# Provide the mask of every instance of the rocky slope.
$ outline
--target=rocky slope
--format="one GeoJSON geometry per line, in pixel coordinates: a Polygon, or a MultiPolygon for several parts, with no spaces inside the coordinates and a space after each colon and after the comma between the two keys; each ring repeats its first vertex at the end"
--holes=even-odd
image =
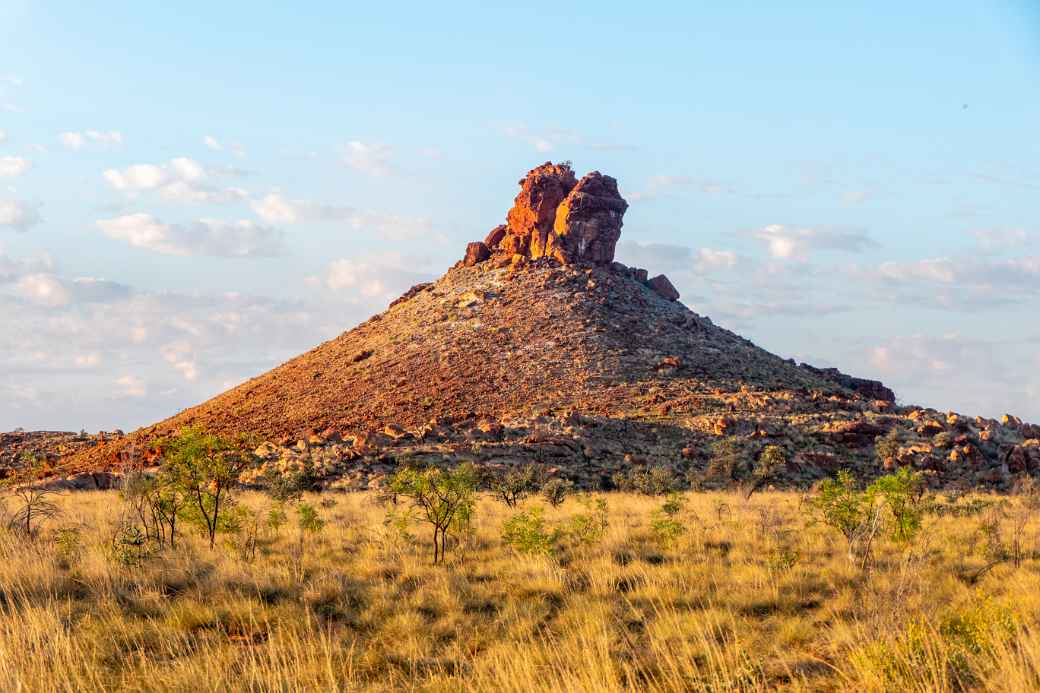
{"type": "Polygon", "coordinates": [[[532,462],[587,485],[609,485],[613,473],[645,466],[664,466],[697,483],[724,485],[744,476],[766,444],[783,446],[788,462],[770,481],[800,486],[847,466],[867,476],[900,463],[914,464],[937,485],[1009,485],[1016,474],[1040,471],[1040,429],[1008,417],[1001,422],[894,405],[894,394],[881,384],[782,360],[684,307],[668,278],[612,261],[626,207],[613,178],[594,172],[578,180],[569,166],[546,163],[527,174],[506,222],[466,248],[465,258],[436,282],[414,287],[383,313],[308,352],[213,399],[114,442],[81,450],[65,460],[68,473],[96,472],[140,459],[158,437],[192,424],[225,433],[252,432],[268,440],[257,451],[269,468],[284,470],[312,465],[327,486],[364,487],[406,459],[447,462],[470,460],[492,467],[532,462]],[[874,440],[895,429],[896,443],[888,459],[877,459],[874,440]]]}

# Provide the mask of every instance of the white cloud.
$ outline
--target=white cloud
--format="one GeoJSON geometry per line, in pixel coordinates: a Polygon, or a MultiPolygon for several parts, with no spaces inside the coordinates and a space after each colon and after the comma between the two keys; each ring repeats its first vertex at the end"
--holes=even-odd
{"type": "Polygon", "coordinates": [[[851,252],[860,252],[878,246],[864,231],[821,228],[793,228],[779,224],[772,224],[752,233],[755,238],[764,242],[771,256],[783,260],[805,260],[813,250],[829,250],[851,252]]]}
{"type": "Polygon", "coordinates": [[[110,238],[123,241],[130,245],[162,254],[185,256],[203,255],[225,257],[273,256],[284,252],[283,235],[279,230],[249,220],[227,221],[203,219],[185,224],[167,224],[148,214],[132,214],[111,219],[99,220],[96,225],[110,238]]]}
{"type": "MultiPolygon", "coordinates": [[[[532,147],[536,152],[548,154],[563,146],[581,146],[587,143],[584,138],[574,131],[562,128],[553,128],[533,129],[523,124],[513,124],[501,128],[502,133],[507,137],[524,141],[532,147]]],[[[612,145],[605,145],[589,144],[590,147],[600,149],[610,148],[612,145]]]]}
{"type": "Polygon", "coordinates": [[[42,219],[38,210],[38,206],[26,202],[14,200],[0,200],[0,227],[8,227],[18,231],[23,232],[40,223],[42,219]]]}
{"type": "Polygon", "coordinates": [[[1015,229],[987,229],[974,231],[971,235],[975,238],[979,246],[987,250],[1006,250],[1019,247],[1026,244],[1032,236],[1025,229],[1017,228],[1015,229]]]}
{"type": "Polygon", "coordinates": [[[633,267],[645,268],[652,272],[688,270],[692,262],[692,253],[690,247],[659,243],[640,243],[632,241],[621,241],[617,247],[616,257],[621,262],[633,267]]]}
{"type": "Polygon", "coordinates": [[[148,164],[136,164],[122,170],[110,169],[103,172],[103,177],[112,188],[133,198],[142,193],[156,193],[170,201],[202,204],[235,202],[246,199],[249,195],[245,190],[235,187],[218,188],[211,183],[212,179],[239,172],[226,169],[210,169],[189,157],[177,157],[162,165],[148,164]]]}
{"type": "Polygon", "coordinates": [[[327,288],[335,292],[352,303],[388,301],[398,296],[410,287],[421,282],[430,279],[428,275],[416,272],[411,268],[416,265],[397,253],[385,253],[360,259],[342,258],[330,263],[320,281],[327,288]]]}
{"type": "Polygon", "coordinates": [[[0,144],[5,143],[8,138],[6,131],[2,130],[0,130],[0,144]]]}
{"type": "Polygon", "coordinates": [[[83,132],[74,131],[64,132],[59,135],[60,142],[67,148],[74,151],[78,151],[91,144],[107,148],[123,145],[124,140],[122,133],[118,131],[109,131],[87,130],[83,132]]]}
{"type": "Polygon", "coordinates": [[[7,156],[5,157],[0,157],[0,177],[17,177],[22,175],[30,169],[32,165],[29,160],[19,157],[7,156]]]}
{"type": "Polygon", "coordinates": [[[206,135],[203,139],[203,144],[212,151],[219,152],[229,151],[235,156],[241,158],[245,157],[245,151],[241,144],[235,143],[226,144],[210,135],[206,135]]]}
{"type": "Polygon", "coordinates": [[[708,274],[716,271],[731,269],[736,266],[738,260],[736,254],[732,251],[719,250],[708,248],[700,248],[697,254],[695,266],[695,270],[701,274],[708,274]]]}
{"type": "Polygon", "coordinates": [[[667,195],[679,190],[690,190],[714,196],[735,193],[734,188],[730,185],[714,179],[674,175],[655,175],[650,178],[642,190],[625,194],[630,201],[650,200],[667,195]]]}
{"type": "Polygon", "coordinates": [[[361,210],[351,207],[290,198],[279,192],[273,192],[251,202],[251,207],[261,220],[270,224],[291,225],[301,223],[343,223],[356,231],[366,231],[377,237],[398,240],[422,237],[432,240],[444,240],[439,236],[435,236],[432,221],[421,217],[411,217],[361,210]]]}
{"type": "Polygon", "coordinates": [[[45,257],[37,259],[18,259],[8,256],[0,246],[0,284],[12,282],[27,274],[42,273],[50,272],[53,268],[53,264],[49,257],[45,257]]]}
{"type": "Polygon", "coordinates": [[[885,262],[880,265],[879,272],[885,279],[901,281],[916,281],[943,284],[957,284],[982,288],[1027,288],[1040,290],[1040,255],[1007,259],[951,258],[947,257],[927,259],[910,262],[885,262]]]}
{"type": "Polygon", "coordinates": [[[868,363],[876,372],[863,375],[880,376],[907,401],[972,414],[998,416],[1009,411],[1030,419],[1040,417],[1035,398],[1040,379],[1036,370],[1022,367],[1035,352],[1035,345],[1011,340],[987,341],[953,332],[940,335],[917,334],[891,337],[869,347],[866,354],[868,363]]]}
{"type": "Polygon", "coordinates": [[[160,352],[164,360],[174,368],[185,380],[194,381],[198,378],[199,373],[194,354],[194,350],[190,342],[182,340],[161,346],[160,352]]]}
{"type": "Polygon", "coordinates": [[[251,202],[252,209],[264,222],[275,224],[291,224],[311,222],[324,222],[351,221],[357,218],[361,213],[352,207],[325,204],[304,200],[291,199],[280,193],[270,193],[259,199],[251,202]]]}
{"type": "Polygon", "coordinates": [[[342,153],[342,160],[349,167],[366,174],[376,176],[385,176],[392,172],[393,167],[390,161],[391,149],[386,145],[378,143],[369,143],[356,140],[347,143],[342,153]]]}
{"type": "Polygon", "coordinates": [[[102,360],[100,354],[96,352],[92,352],[84,354],[79,354],[74,357],[74,364],[80,368],[92,368],[98,366],[102,360]]]}
{"type": "Polygon", "coordinates": [[[146,396],[147,390],[144,380],[138,376],[124,375],[115,380],[115,383],[118,387],[117,396],[127,398],[141,398],[146,396]]]}
{"type": "Polygon", "coordinates": [[[39,273],[23,276],[16,284],[16,293],[25,299],[35,304],[46,307],[58,307],[67,305],[71,299],[69,292],[61,281],[55,275],[39,273]]]}

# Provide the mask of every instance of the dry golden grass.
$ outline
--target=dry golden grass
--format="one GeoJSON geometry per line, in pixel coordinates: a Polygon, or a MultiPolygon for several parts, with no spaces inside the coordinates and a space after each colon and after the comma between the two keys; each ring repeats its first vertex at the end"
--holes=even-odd
{"type": "MultiPolygon", "coordinates": [[[[1001,564],[972,583],[966,577],[985,564],[979,530],[987,516],[931,516],[911,549],[883,543],[866,573],[850,566],[839,534],[806,522],[796,494],[766,493],[745,502],[730,494],[688,494],[683,518],[688,531],[672,545],[662,549],[649,527],[661,499],[609,493],[610,529],[601,544],[554,558],[517,555],[500,541],[501,524],[514,512],[486,497],[479,502],[473,536],[451,551],[447,565],[430,566],[424,528],[414,527],[416,541],[403,540],[384,526],[385,512],[370,494],[314,496],[328,525],[298,559],[291,525],[250,563],[227,545],[211,551],[193,534],[180,545],[129,568],[112,559],[108,548],[121,503],[117,493],[71,493],[60,499],[64,514],[35,542],[0,533],[0,685],[6,690],[258,691],[367,690],[614,691],[844,690],[855,691],[1036,690],[1040,685],[1040,562],[1033,555],[1040,523],[1030,522],[1020,536],[1028,555],[1019,565],[1001,564]],[[79,527],[81,550],[60,549],[54,538],[57,527],[79,527]]],[[[555,523],[580,510],[574,499],[545,513],[555,523]]],[[[247,494],[242,501],[259,508],[269,501],[247,494]]],[[[1002,531],[1008,536],[1014,522],[1005,517],[1002,531]]]]}

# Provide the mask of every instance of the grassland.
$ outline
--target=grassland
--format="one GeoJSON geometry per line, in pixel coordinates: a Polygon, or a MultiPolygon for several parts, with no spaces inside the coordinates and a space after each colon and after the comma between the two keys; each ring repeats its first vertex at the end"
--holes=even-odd
{"type": "MultiPolygon", "coordinates": [[[[0,533],[0,685],[4,690],[263,691],[329,690],[518,691],[842,690],[859,691],[1036,690],[1040,684],[1040,524],[1018,498],[965,497],[926,517],[923,529],[909,546],[880,541],[866,570],[850,563],[841,534],[809,521],[802,498],[792,493],[762,493],[746,501],[730,493],[689,493],[679,517],[685,531],[664,544],[650,528],[662,498],[606,493],[610,525],[602,541],[549,556],[519,554],[502,542],[502,525],[516,510],[481,496],[470,535],[452,546],[445,564],[432,566],[423,526],[402,534],[373,494],[310,496],[326,526],[302,538],[292,519],[280,531],[262,530],[254,557],[240,537],[225,534],[213,551],[201,536],[185,531],[177,548],[135,557],[115,556],[111,547],[123,504],[116,492],[77,492],[56,499],[62,510],[33,541],[11,532],[0,533]]],[[[563,523],[583,507],[574,498],[544,512],[548,524],[563,523]]],[[[264,496],[245,494],[240,501],[261,511],[271,503],[264,496]]]]}

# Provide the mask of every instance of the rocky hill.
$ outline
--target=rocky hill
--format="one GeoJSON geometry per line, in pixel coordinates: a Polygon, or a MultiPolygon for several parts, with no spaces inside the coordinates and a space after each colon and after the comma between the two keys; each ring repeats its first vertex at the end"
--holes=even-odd
{"type": "Polygon", "coordinates": [[[804,485],[846,466],[868,476],[900,463],[914,464],[937,485],[1009,485],[1016,474],[1040,471],[1040,429],[1010,417],[997,421],[894,405],[895,395],[880,383],[784,360],[685,308],[669,279],[613,261],[626,207],[614,179],[595,171],[578,180],[569,166],[547,163],[528,172],[505,222],[466,248],[464,259],[437,281],[413,287],[383,313],[304,354],[206,402],[117,440],[80,450],[64,460],[67,474],[94,472],[156,456],[153,441],[184,426],[199,425],[221,433],[252,432],[267,440],[257,451],[267,467],[282,470],[312,466],[327,486],[363,488],[407,459],[440,462],[470,460],[492,467],[532,462],[587,485],[609,486],[616,472],[663,465],[697,484],[724,485],[746,474],[766,444],[784,448],[788,464],[771,479],[774,484],[804,485]],[[895,446],[885,460],[875,455],[875,439],[890,433],[895,446]]]}

